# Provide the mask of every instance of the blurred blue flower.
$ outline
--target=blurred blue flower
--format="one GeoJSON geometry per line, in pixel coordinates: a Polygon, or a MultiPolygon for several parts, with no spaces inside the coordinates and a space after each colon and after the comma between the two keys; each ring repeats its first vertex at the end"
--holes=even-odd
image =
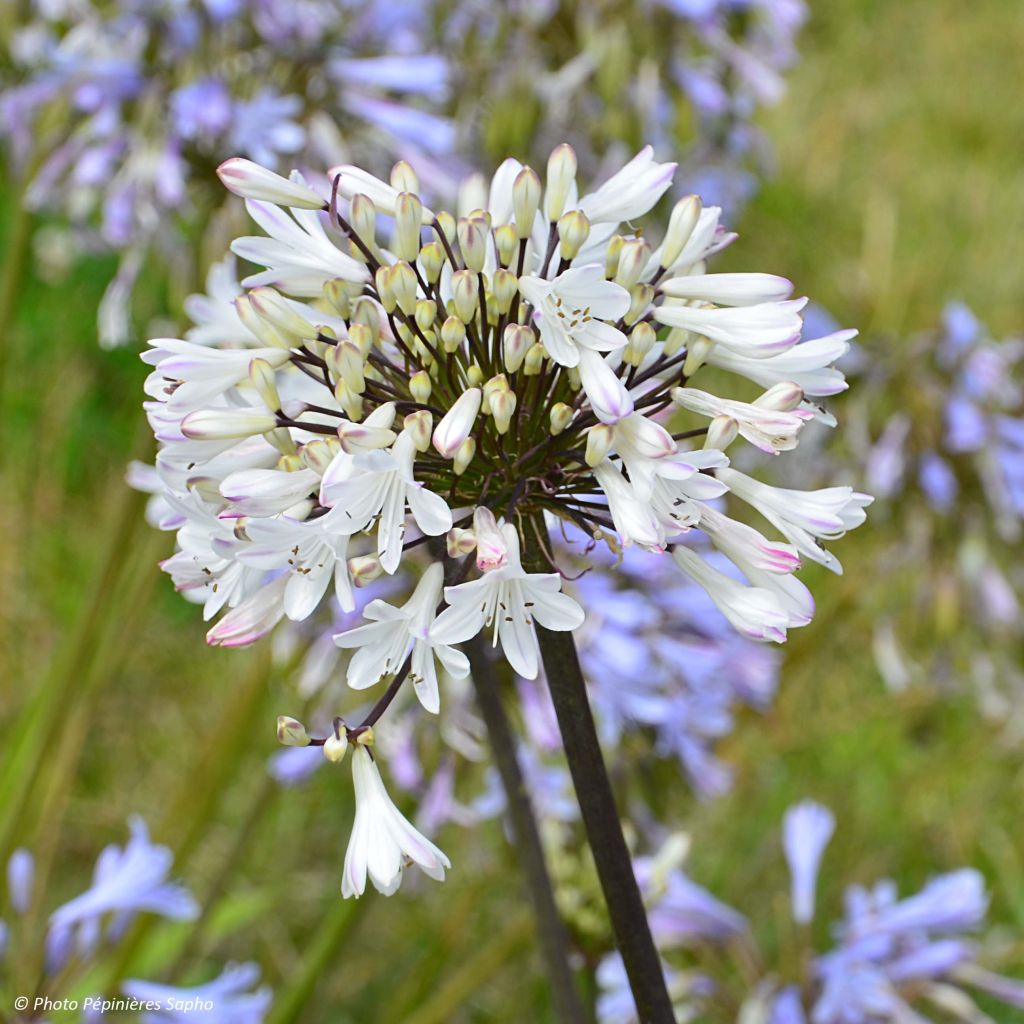
{"type": "Polygon", "coordinates": [[[140,1001],[159,1004],[163,1009],[142,1014],[142,1024],[246,1024],[261,1024],[270,1009],[272,994],[269,987],[256,988],[260,979],[260,968],[254,963],[228,965],[219,977],[203,985],[192,987],[174,987],[135,979],[126,981],[122,987],[125,994],[140,1001]]]}

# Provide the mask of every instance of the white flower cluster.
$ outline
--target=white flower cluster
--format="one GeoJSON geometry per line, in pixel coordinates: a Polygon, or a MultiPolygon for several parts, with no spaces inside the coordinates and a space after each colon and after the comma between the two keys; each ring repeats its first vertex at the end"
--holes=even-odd
{"type": "Polygon", "coordinates": [[[264,268],[236,290],[219,270],[215,298],[192,301],[197,325],[187,340],[151,341],[147,412],[160,446],[153,486],[162,499],[161,525],[177,531],[179,552],[163,564],[180,590],[203,602],[207,619],[228,610],[207,636],[214,645],[250,644],[284,618],[309,617],[331,588],[343,609],[353,609],[353,587],[397,571],[411,547],[430,557],[414,593],[400,608],[377,599],[366,607],[366,624],[335,638],[351,650],[348,683],[359,689],[408,674],[425,709],[440,708],[435,660],[456,678],[470,670],[457,645],[488,628],[516,673],[534,679],[541,663],[534,624],[565,632],[581,625],[585,613],[562,586],[547,540],[553,520],[569,523],[616,548],[633,544],[671,555],[746,636],[777,641],[812,618],[813,599],[795,575],[803,556],[840,570],[821,544],[863,521],[868,498],[845,486],[810,492],[774,489],[731,468],[724,450],[740,436],[768,454],[791,450],[809,419],[830,417],[810,402],[847,386],[833,365],[853,331],[801,343],[803,299],[790,300],[791,282],[761,273],[708,274],[706,260],[734,239],[695,195],[677,202],[657,248],[634,226],[667,192],[675,169],[645,149],[596,190],[579,195],[574,152],[562,144],[549,157],[546,181],[514,159],[505,160],[489,183],[474,177],[461,188],[459,217],[425,207],[411,166],[399,162],[386,183],[351,165],[332,169],[319,192],[294,171],[288,180],[245,160],[228,160],[219,173],[266,234],[235,241],[235,254],[264,268]],[[767,389],[751,402],[719,396],[690,384],[704,366],[717,367],[767,389]],[[724,513],[718,500],[728,493],[752,506],[787,539],[774,541],[724,513]],[[711,566],[690,543],[695,527],[739,569],[736,577],[711,566]],[[687,414],[695,426],[673,435],[663,420],[687,414]]]}

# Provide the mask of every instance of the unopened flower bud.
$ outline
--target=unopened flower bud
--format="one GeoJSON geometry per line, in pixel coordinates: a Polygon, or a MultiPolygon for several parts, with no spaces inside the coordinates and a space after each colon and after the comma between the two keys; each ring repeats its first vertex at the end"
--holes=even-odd
{"type": "Polygon", "coordinates": [[[391,267],[381,266],[375,272],[374,282],[378,298],[386,313],[393,313],[397,304],[397,299],[393,291],[391,267]]]}
{"type": "Polygon", "coordinates": [[[365,390],[365,381],[364,374],[365,358],[359,346],[354,343],[350,338],[332,347],[327,353],[325,359],[331,372],[337,377],[342,378],[351,392],[361,395],[365,390]]]}
{"type": "Polygon", "coordinates": [[[476,539],[476,564],[478,569],[485,571],[497,569],[506,564],[508,556],[508,546],[495,518],[490,509],[479,505],[474,511],[473,528],[476,539]]]}
{"type": "Polygon", "coordinates": [[[695,335],[690,335],[686,358],[684,362],[683,373],[687,378],[692,377],[704,363],[714,344],[706,337],[695,335]]]}
{"type": "Polygon", "coordinates": [[[729,416],[719,416],[712,419],[705,439],[704,448],[723,451],[738,437],[738,423],[729,416]]]}
{"type": "Polygon", "coordinates": [[[437,304],[433,300],[427,299],[421,299],[416,302],[415,316],[415,320],[418,327],[424,332],[434,326],[437,316],[437,304]]]}
{"type": "Polygon", "coordinates": [[[344,758],[348,747],[348,739],[345,730],[341,729],[340,731],[329,736],[325,741],[322,748],[324,758],[330,762],[335,763],[341,762],[344,758]]]}
{"type": "Polygon", "coordinates": [[[477,272],[482,271],[486,260],[487,252],[487,239],[489,235],[489,216],[478,212],[468,217],[460,218],[457,224],[457,235],[463,259],[468,269],[477,272]]]}
{"type": "Polygon", "coordinates": [[[455,558],[463,556],[473,551],[476,546],[476,537],[473,530],[454,527],[446,536],[446,546],[449,557],[455,558]]]}
{"type": "Polygon", "coordinates": [[[443,248],[439,242],[432,241],[420,249],[419,258],[419,263],[422,269],[425,280],[430,284],[436,283],[440,277],[441,271],[446,260],[446,255],[443,248]]]}
{"type": "Polygon", "coordinates": [[[468,324],[475,318],[478,302],[478,275],[471,270],[460,270],[453,275],[451,285],[455,314],[463,323],[468,324]]]}
{"type": "Polygon", "coordinates": [[[563,402],[559,402],[551,407],[550,414],[550,432],[554,437],[563,432],[571,422],[574,416],[574,411],[572,407],[563,402]]]}
{"type": "Polygon", "coordinates": [[[799,407],[804,397],[804,392],[799,386],[792,382],[779,382],[764,392],[761,396],[754,400],[753,404],[759,407],[776,411],[790,412],[799,407]]]}
{"type": "Polygon", "coordinates": [[[364,360],[368,357],[374,343],[374,336],[370,328],[363,324],[354,323],[349,327],[348,334],[348,341],[355,346],[364,360]]]}
{"type": "Polygon", "coordinates": [[[477,363],[473,363],[466,369],[466,375],[467,381],[470,387],[478,387],[482,384],[484,375],[481,367],[477,363]]]}
{"type": "Polygon", "coordinates": [[[333,438],[319,438],[303,445],[300,453],[303,464],[308,468],[313,470],[322,476],[325,472],[341,449],[339,441],[333,438]]]}
{"type": "Polygon", "coordinates": [[[558,222],[558,232],[560,240],[559,252],[562,259],[571,260],[575,258],[590,234],[590,222],[584,213],[580,210],[574,210],[563,215],[558,222]]]}
{"type": "Polygon", "coordinates": [[[309,745],[310,739],[303,724],[294,718],[287,716],[279,716],[277,720],[277,739],[284,746],[301,747],[309,745]]]}
{"type": "Polygon", "coordinates": [[[441,340],[444,351],[450,354],[462,347],[466,337],[466,326],[457,316],[449,316],[442,325],[441,332],[441,340]]]}
{"type": "Polygon", "coordinates": [[[435,231],[439,231],[450,247],[455,245],[457,241],[456,232],[456,222],[454,217],[449,211],[440,211],[436,217],[435,231]]]}
{"type": "Polygon", "coordinates": [[[475,455],[477,446],[474,438],[469,437],[462,444],[455,455],[453,462],[453,470],[456,475],[462,475],[468,467],[475,455]]]}
{"type": "Polygon", "coordinates": [[[417,285],[415,273],[410,264],[404,260],[400,260],[391,267],[390,285],[398,305],[403,314],[410,316],[415,312],[417,297],[416,293],[417,285]]]}
{"type": "Polygon", "coordinates": [[[235,157],[224,162],[217,168],[217,173],[225,187],[235,194],[244,198],[268,202],[293,208],[319,210],[325,208],[326,203],[316,192],[300,181],[287,179],[249,160],[235,157]]]}
{"type": "Polygon", "coordinates": [[[250,361],[249,374],[249,381],[269,410],[276,412],[280,410],[281,404],[276,385],[276,371],[266,359],[257,358],[250,361]]]}
{"type": "Polygon", "coordinates": [[[365,423],[354,423],[343,420],[338,426],[337,431],[342,450],[349,454],[358,454],[388,447],[396,440],[396,433],[388,428],[375,426],[365,423]]]}
{"type": "Polygon", "coordinates": [[[387,429],[392,428],[394,424],[397,410],[394,402],[386,402],[376,407],[366,418],[366,426],[371,427],[387,429]]]}
{"type": "Polygon", "coordinates": [[[425,404],[429,399],[432,389],[432,384],[429,373],[424,370],[420,370],[413,374],[409,382],[410,393],[415,401],[420,404],[425,404]]]}
{"type": "Polygon", "coordinates": [[[531,234],[541,198],[542,186],[539,177],[532,168],[523,167],[517,175],[513,185],[513,206],[516,235],[521,239],[528,238],[531,234]]]}
{"type": "Polygon", "coordinates": [[[375,735],[371,726],[362,726],[352,731],[353,742],[358,745],[366,747],[371,747],[375,745],[375,735]]]}
{"type": "Polygon", "coordinates": [[[510,390],[506,389],[495,392],[491,397],[490,405],[495,427],[498,433],[503,435],[508,431],[517,403],[517,396],[510,390]]]}
{"type": "Polygon", "coordinates": [[[670,358],[675,355],[688,345],[691,339],[690,332],[684,328],[672,328],[666,338],[663,349],[664,355],[670,358]]]}
{"type": "Polygon", "coordinates": [[[363,414],[363,404],[361,396],[348,387],[344,379],[338,379],[335,383],[334,392],[336,400],[343,410],[350,421],[356,423],[362,420],[363,414]]]}
{"type": "Polygon", "coordinates": [[[645,314],[649,311],[654,295],[654,287],[645,283],[638,283],[632,287],[630,292],[631,298],[630,305],[623,319],[627,325],[635,323],[645,314]]]}
{"type": "Polygon", "coordinates": [[[619,257],[615,278],[615,282],[628,289],[632,288],[639,280],[650,258],[651,251],[649,245],[642,239],[630,239],[623,243],[619,257]]]}
{"type": "Polygon", "coordinates": [[[224,408],[199,410],[186,415],[182,422],[181,430],[185,437],[195,440],[223,440],[249,437],[269,431],[276,427],[277,421],[274,414],[262,409],[247,408],[243,409],[224,408]]]}
{"type": "Polygon", "coordinates": [[[376,304],[369,297],[361,297],[352,301],[352,324],[365,325],[371,332],[375,342],[380,337],[381,325],[380,313],[376,304]]]}
{"type": "Polygon", "coordinates": [[[509,270],[500,267],[493,275],[491,279],[491,292],[493,299],[491,305],[496,313],[503,315],[509,311],[512,301],[518,290],[518,280],[515,274],[509,270]]]}
{"type": "Polygon", "coordinates": [[[606,249],[605,264],[605,277],[609,279],[614,279],[617,273],[621,252],[626,240],[622,235],[614,235],[609,241],[606,249]]]}
{"type": "Polygon", "coordinates": [[[474,172],[462,179],[457,190],[456,203],[456,209],[460,216],[467,216],[473,211],[479,210],[487,204],[488,198],[488,184],[483,174],[479,172],[474,172]]]}
{"type": "Polygon", "coordinates": [[[549,221],[557,221],[562,214],[570,189],[575,181],[577,170],[577,157],[572,147],[565,142],[553,150],[547,164],[547,191],[545,199],[546,214],[549,221]]]}
{"type": "Polygon", "coordinates": [[[426,410],[419,410],[406,416],[403,421],[404,429],[412,439],[417,450],[421,453],[427,451],[430,446],[433,421],[432,414],[426,410]]]}
{"type": "Polygon", "coordinates": [[[348,559],[347,567],[355,587],[363,587],[377,579],[383,574],[384,570],[379,557],[375,555],[362,555],[348,559]]]}
{"type": "Polygon", "coordinates": [[[638,366],[650,352],[657,341],[657,332],[649,322],[644,321],[634,325],[629,336],[629,345],[638,358],[638,366]]]}
{"type": "Polygon", "coordinates": [[[519,242],[515,227],[511,224],[506,224],[498,227],[494,233],[494,238],[499,260],[503,266],[510,267],[516,258],[519,242]]]}
{"type": "Polygon", "coordinates": [[[489,404],[491,397],[498,392],[508,390],[509,387],[507,377],[503,374],[499,374],[489,379],[483,386],[483,406],[486,412],[490,411],[489,404]]]}
{"type": "Polygon", "coordinates": [[[350,201],[350,223],[356,235],[372,250],[376,250],[376,207],[370,198],[362,194],[355,194],[350,201]]]}
{"type": "Polygon", "coordinates": [[[340,279],[334,279],[325,284],[323,290],[323,296],[333,312],[344,319],[348,319],[351,313],[351,297],[348,291],[347,282],[340,279]]]}
{"type": "Polygon", "coordinates": [[[606,458],[614,436],[613,428],[606,424],[599,424],[588,430],[585,457],[586,463],[591,467],[596,466],[606,458]]]}
{"type": "Polygon", "coordinates": [[[423,205],[418,195],[411,192],[401,192],[396,199],[394,221],[394,229],[391,246],[393,252],[400,259],[411,263],[416,260],[420,247],[420,235],[423,217],[423,205]]]}
{"type": "Polygon", "coordinates": [[[454,458],[469,437],[480,409],[482,398],[482,390],[473,386],[459,397],[439,423],[434,431],[432,440],[435,448],[444,458],[454,458]]]}
{"type": "Polygon", "coordinates": [[[280,294],[270,287],[259,287],[249,292],[249,299],[258,314],[273,325],[281,334],[294,342],[317,338],[317,330],[310,322],[296,312],[292,306],[280,294]]]}
{"type": "Polygon", "coordinates": [[[503,360],[506,370],[510,373],[516,373],[522,365],[528,351],[535,342],[535,334],[531,328],[525,325],[511,324],[505,329],[503,337],[503,360]]]}
{"type": "Polygon", "coordinates": [[[523,373],[527,376],[534,376],[540,373],[546,353],[542,344],[538,342],[529,347],[524,360],[523,373]]]}
{"type": "Polygon", "coordinates": [[[675,205],[671,213],[668,227],[661,247],[660,264],[662,268],[671,267],[679,257],[690,238],[701,214],[702,204],[700,198],[695,195],[688,195],[679,200],[675,205]]]}
{"type": "Polygon", "coordinates": [[[400,160],[393,166],[390,176],[390,184],[399,192],[416,193],[420,191],[418,178],[412,166],[404,160],[400,160]]]}

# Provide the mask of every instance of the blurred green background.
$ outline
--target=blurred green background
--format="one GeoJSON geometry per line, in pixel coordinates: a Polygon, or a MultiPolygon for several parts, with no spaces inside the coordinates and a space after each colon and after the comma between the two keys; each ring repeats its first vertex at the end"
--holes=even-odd
{"type": "MultiPolygon", "coordinates": [[[[140,812],[177,855],[176,872],[211,909],[198,932],[163,924],[138,929],[118,969],[179,984],[206,979],[225,959],[257,959],[279,996],[270,1020],[374,1024],[546,1020],[544,985],[514,857],[497,822],[469,833],[450,825],[438,839],[455,866],[446,884],[343,904],[337,889],[352,813],[348,779],[323,770],[299,791],[282,790],[266,778],[275,715],[297,705],[265,647],[243,653],[206,648],[203,624],[156,567],[171,541],[142,522],[143,500],[123,485],[126,462],[149,454],[139,406],[144,367],[133,350],[102,352],[95,343],[94,312],[114,261],[96,258],[55,287],[33,277],[19,238],[28,228],[11,187],[4,189],[2,477],[0,481],[0,679],[0,753],[8,785],[0,794],[0,840],[29,845],[54,864],[52,903],[79,892],[102,845],[123,839],[125,817],[140,812]],[[45,757],[28,756],[46,738],[45,757]]],[[[868,355],[936,322],[947,299],[963,297],[998,335],[1021,327],[1024,253],[1024,105],[1020,104],[1024,7],[1018,0],[814,0],[787,98],[762,122],[777,151],[777,169],[737,224],[741,238],[717,269],[767,269],[788,276],[845,324],[861,327],[868,355]]],[[[787,646],[780,699],[768,716],[744,716],[723,750],[738,776],[732,794],[709,805],[698,804],[683,784],[672,797],[675,823],[693,833],[692,876],[749,915],[762,945],[783,963],[791,946],[777,824],[792,800],[813,796],[837,812],[837,835],[825,859],[818,928],[837,918],[844,885],[890,875],[908,890],[936,872],[971,863],[985,872],[993,892],[992,922],[1024,931],[1024,839],[1020,828],[1023,751],[978,712],[974,698],[917,687],[897,696],[886,691],[871,656],[871,629],[880,608],[911,597],[914,580],[878,573],[878,553],[899,540],[900,520],[870,522],[838,546],[847,575],[812,574],[819,616],[787,646]]],[[[955,616],[918,621],[914,636],[923,649],[970,625],[955,616]]],[[[1024,949],[1008,941],[1004,967],[1020,975],[1024,949]]],[[[165,297],[155,281],[148,302],[159,312],[165,297]]]]}

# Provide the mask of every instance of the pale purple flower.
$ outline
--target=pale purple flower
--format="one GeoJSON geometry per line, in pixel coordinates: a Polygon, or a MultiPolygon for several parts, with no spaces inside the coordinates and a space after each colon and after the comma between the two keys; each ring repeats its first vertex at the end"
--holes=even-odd
{"type": "Polygon", "coordinates": [[[270,1009],[272,994],[268,986],[257,988],[260,978],[260,968],[254,963],[229,964],[216,979],[199,986],[183,988],[134,979],[125,982],[121,988],[126,995],[140,1001],[156,1003],[162,1009],[142,1014],[142,1024],[261,1024],[270,1009]]]}
{"type": "Polygon", "coordinates": [[[794,920],[799,924],[809,924],[814,916],[817,879],[824,850],[834,831],[835,821],[834,815],[826,808],[809,800],[791,807],[786,813],[783,822],[783,846],[791,877],[791,907],[794,920]]]}

